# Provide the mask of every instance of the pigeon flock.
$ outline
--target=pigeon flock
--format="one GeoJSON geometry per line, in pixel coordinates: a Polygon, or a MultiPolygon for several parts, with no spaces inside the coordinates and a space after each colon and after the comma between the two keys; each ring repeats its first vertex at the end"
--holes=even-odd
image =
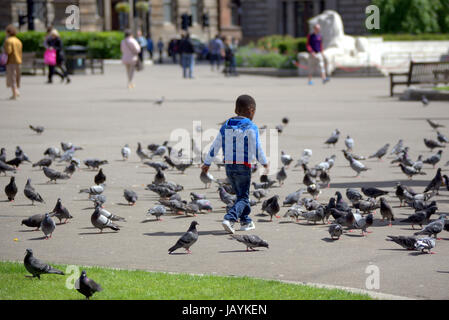
{"type": "MultiPolygon", "coordinates": [[[[359,230],[362,236],[372,233],[371,226],[375,224],[387,228],[393,224],[411,225],[412,229],[419,225],[420,229],[405,235],[390,235],[386,240],[394,242],[406,249],[432,253],[438,242],[440,233],[449,230],[446,214],[438,211],[439,193],[445,189],[449,191],[449,178],[441,169],[444,150],[449,141],[440,131],[444,126],[429,119],[427,121],[436,134],[435,140],[431,137],[423,138],[424,146],[430,150],[430,155],[419,155],[415,162],[410,155],[413,146],[407,146],[405,140],[401,139],[394,145],[387,143],[367,155],[356,154],[357,141],[355,136],[345,135],[344,148],[336,152],[340,141],[341,130],[335,129],[324,143],[324,148],[330,155],[323,160],[314,161],[312,149],[305,149],[297,159],[285,150],[280,151],[280,168],[269,174],[255,174],[260,171],[258,164],[252,167],[252,185],[250,191],[250,204],[253,209],[251,216],[268,216],[271,223],[284,218],[303,227],[319,224],[328,225],[329,240],[333,241],[341,239],[344,234],[359,230]],[[334,195],[327,201],[319,201],[322,190],[333,186],[332,169],[337,161],[346,164],[347,172],[353,172],[355,181],[368,170],[373,170],[368,163],[379,162],[386,166],[393,166],[410,180],[417,176],[427,178],[428,182],[423,190],[415,190],[399,181],[393,189],[360,184],[360,188],[337,189],[334,195]],[[399,217],[391,201],[396,198],[400,201],[400,206],[407,206],[408,217],[399,217]],[[296,180],[297,186],[282,199],[279,190],[285,188],[285,180],[296,180]]],[[[85,215],[70,211],[70,199],[58,198],[54,208],[16,221],[22,226],[42,231],[44,239],[52,241],[62,225],[70,225],[70,219],[81,219],[100,233],[105,229],[119,235],[122,228],[126,227],[127,219],[118,215],[120,209],[109,206],[105,191],[108,187],[108,165],[113,161],[92,156],[81,161],[77,156],[86,150],[69,142],[61,142],[60,146],[42,147],[43,157],[33,163],[20,146],[16,147],[13,158],[4,147],[0,152],[0,174],[10,177],[4,186],[5,200],[12,202],[19,200],[39,207],[51,205],[39,193],[39,187],[28,177],[26,181],[17,181],[15,174],[18,170],[27,171],[26,165],[42,172],[42,182],[53,188],[61,183],[70,184],[72,178],[81,169],[91,175],[91,181],[79,189],[78,195],[93,203],[89,221],[85,215]]],[[[145,148],[141,142],[135,142],[135,151],[126,143],[115,156],[126,162],[136,155],[140,161],[140,166],[154,171],[151,182],[146,184],[145,192],[159,197],[143,214],[145,221],[153,220],[162,225],[166,216],[196,217],[194,221],[181,225],[178,231],[185,231],[168,251],[170,255],[180,248],[190,254],[192,246],[199,240],[198,226],[201,215],[214,213],[218,209],[215,200],[219,199],[222,208],[229,209],[236,201],[235,192],[229,180],[215,178],[210,172],[190,175],[207,189],[216,190],[217,196],[213,201],[197,189],[191,190],[189,200],[179,194],[185,187],[172,180],[178,174],[188,174],[198,165],[185,157],[182,150],[175,150],[167,140],[160,144],[152,143],[145,148]]],[[[27,249],[24,263],[27,271],[39,279],[42,274],[64,274],[57,270],[35,258],[32,249],[27,249]]],[[[230,234],[231,238],[245,245],[247,251],[254,251],[258,248],[269,248],[268,242],[255,234],[230,234]]],[[[78,291],[88,299],[103,288],[83,272],[75,285],[78,291]]],[[[141,199],[135,190],[123,187],[123,198],[131,209],[141,199]]],[[[282,140],[282,133],[288,128],[289,120],[286,116],[276,128],[282,140]]],[[[225,165],[217,154],[214,163],[218,171],[225,165]]],[[[193,158],[202,157],[199,147],[193,144],[193,158]]],[[[39,135],[44,133],[44,127],[28,126],[39,135]]]]}

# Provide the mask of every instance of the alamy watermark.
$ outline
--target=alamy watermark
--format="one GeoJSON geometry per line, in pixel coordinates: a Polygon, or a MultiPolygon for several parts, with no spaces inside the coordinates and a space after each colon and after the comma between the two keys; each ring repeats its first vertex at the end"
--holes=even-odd
{"type": "Polygon", "coordinates": [[[378,266],[370,263],[365,269],[365,273],[368,274],[368,275],[365,281],[365,285],[366,289],[371,290],[376,290],[380,289],[380,270],[378,266]]]}
{"type": "Polygon", "coordinates": [[[79,30],[80,28],[80,8],[76,5],[70,5],[66,7],[65,13],[69,15],[66,19],[65,21],[65,25],[68,30],[79,30]]]}
{"type": "Polygon", "coordinates": [[[365,25],[366,29],[371,30],[375,29],[378,30],[380,29],[380,8],[375,5],[369,5],[371,6],[367,6],[365,10],[365,14],[368,15],[365,20],[365,25]]]}

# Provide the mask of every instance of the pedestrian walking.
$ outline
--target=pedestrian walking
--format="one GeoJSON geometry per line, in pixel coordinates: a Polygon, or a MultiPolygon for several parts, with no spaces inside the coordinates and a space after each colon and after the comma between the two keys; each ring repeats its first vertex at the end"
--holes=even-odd
{"type": "Polygon", "coordinates": [[[251,208],[249,202],[249,191],[251,183],[251,170],[252,164],[256,159],[266,168],[266,174],[268,174],[268,164],[259,137],[259,129],[252,121],[256,111],[256,102],[250,95],[241,95],[236,99],[235,110],[236,116],[229,119],[223,124],[206,157],[202,169],[203,173],[207,173],[213,160],[222,148],[227,177],[236,193],[236,200],[234,204],[227,212],[222,223],[223,228],[230,233],[235,233],[234,224],[239,221],[241,225],[241,230],[246,231],[255,229],[254,223],[250,217],[251,208]]]}
{"type": "Polygon", "coordinates": [[[319,24],[316,24],[314,27],[313,32],[307,36],[307,41],[306,48],[309,53],[308,68],[308,73],[309,85],[313,85],[312,76],[317,64],[320,69],[323,84],[326,84],[330,79],[326,76],[325,65],[325,58],[323,52],[322,37],[320,33],[321,28],[319,24]]]}
{"type": "Polygon", "coordinates": [[[11,88],[12,92],[11,100],[16,100],[20,95],[19,89],[20,87],[21,67],[22,61],[22,42],[16,37],[17,29],[12,25],[8,25],[6,28],[6,38],[3,45],[3,56],[6,61],[2,62],[4,63],[6,62],[6,86],[11,88]]]}
{"type": "Polygon", "coordinates": [[[211,68],[212,72],[214,69],[214,65],[216,65],[216,70],[219,70],[222,58],[224,55],[224,44],[219,35],[217,34],[215,38],[210,41],[209,45],[210,59],[211,68]]]}
{"type": "Polygon", "coordinates": [[[162,39],[163,38],[159,38],[158,43],[157,41],[157,45],[159,53],[159,63],[163,64],[163,57],[164,43],[162,39]]]}
{"type": "Polygon", "coordinates": [[[154,49],[153,41],[151,37],[152,36],[148,36],[146,40],[147,40],[147,50],[149,54],[150,60],[153,60],[153,47],[154,49]]]}
{"type": "Polygon", "coordinates": [[[48,66],[49,70],[47,83],[52,84],[53,75],[56,74],[61,78],[62,83],[65,79],[67,84],[71,81],[65,66],[65,59],[64,55],[63,44],[58,31],[53,28],[50,32],[49,36],[47,37],[46,44],[46,50],[55,50],[56,54],[56,64],[49,64],[48,66]]]}
{"type": "Polygon", "coordinates": [[[224,70],[225,76],[229,76],[236,75],[236,61],[235,57],[236,47],[234,43],[234,38],[231,42],[231,37],[227,37],[225,40],[225,68],[224,70]]]}
{"type": "Polygon", "coordinates": [[[125,38],[121,42],[120,47],[122,55],[122,62],[125,66],[127,75],[128,83],[128,88],[131,89],[135,86],[133,82],[134,73],[137,61],[138,61],[138,55],[140,51],[140,46],[138,42],[134,38],[130,30],[125,30],[125,38]]]}
{"type": "Polygon", "coordinates": [[[140,46],[140,50],[138,54],[138,58],[137,69],[139,71],[143,69],[144,65],[144,50],[147,46],[147,41],[145,37],[143,35],[140,29],[137,32],[137,39],[136,39],[140,46]]]}
{"type": "Polygon", "coordinates": [[[192,79],[193,77],[193,71],[195,56],[194,58],[194,53],[195,53],[193,44],[190,38],[190,36],[188,32],[183,38],[180,43],[180,50],[182,63],[183,73],[183,77],[192,79]],[[187,73],[188,70],[188,75],[187,73]]]}

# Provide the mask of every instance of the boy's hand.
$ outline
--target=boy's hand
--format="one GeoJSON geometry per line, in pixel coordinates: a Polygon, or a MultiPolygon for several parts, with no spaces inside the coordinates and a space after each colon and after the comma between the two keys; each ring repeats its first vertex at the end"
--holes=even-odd
{"type": "Polygon", "coordinates": [[[209,169],[210,166],[203,164],[202,168],[201,166],[202,172],[207,173],[209,169]]]}
{"type": "Polygon", "coordinates": [[[270,165],[266,164],[262,166],[265,168],[265,174],[268,175],[269,171],[269,166],[270,165]]]}

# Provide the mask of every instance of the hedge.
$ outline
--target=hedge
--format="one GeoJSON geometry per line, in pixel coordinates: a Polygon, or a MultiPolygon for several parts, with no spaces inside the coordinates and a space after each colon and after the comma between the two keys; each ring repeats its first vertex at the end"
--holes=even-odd
{"type": "MultiPolygon", "coordinates": [[[[120,42],[124,37],[123,32],[118,32],[114,31],[110,32],[81,32],[61,31],[60,34],[64,47],[75,45],[79,45],[87,47],[88,55],[94,58],[113,59],[119,59],[121,55],[120,50],[120,42]]],[[[43,41],[44,43],[45,32],[29,31],[17,33],[17,37],[23,42],[23,52],[37,52],[38,55],[42,55],[44,50],[43,41]]],[[[0,32],[0,43],[3,43],[5,36],[5,32],[0,32]]]]}

